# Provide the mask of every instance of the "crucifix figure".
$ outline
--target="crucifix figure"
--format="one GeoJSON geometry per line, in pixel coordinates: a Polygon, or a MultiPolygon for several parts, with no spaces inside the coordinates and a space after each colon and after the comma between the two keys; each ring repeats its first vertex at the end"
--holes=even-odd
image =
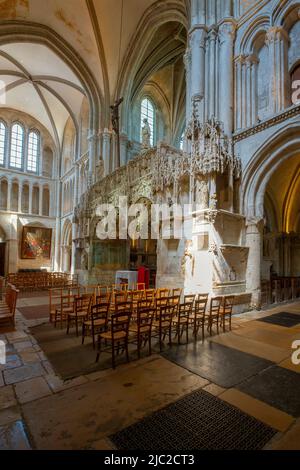
{"type": "Polygon", "coordinates": [[[120,105],[123,101],[123,97],[117,100],[116,100],[114,104],[110,106],[111,112],[111,117],[112,127],[117,137],[117,158],[116,167],[120,166],[120,144],[119,123],[119,107],[120,105]]]}

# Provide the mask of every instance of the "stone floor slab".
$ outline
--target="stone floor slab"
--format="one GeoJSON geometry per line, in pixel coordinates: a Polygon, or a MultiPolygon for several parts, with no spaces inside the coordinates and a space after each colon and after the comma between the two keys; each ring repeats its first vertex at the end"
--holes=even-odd
{"type": "Polygon", "coordinates": [[[298,314],[289,312],[279,312],[259,319],[259,321],[277,325],[287,327],[292,327],[298,325],[300,322],[300,317],[298,314]]]}
{"type": "Polygon", "coordinates": [[[273,366],[253,376],[236,387],[239,390],[255,398],[268,404],[273,407],[283,411],[288,414],[295,417],[300,417],[300,396],[299,392],[300,388],[300,375],[297,373],[278,366],[273,366]]]}
{"type": "Polygon", "coordinates": [[[274,429],[283,432],[287,430],[291,425],[294,421],[294,418],[286,413],[279,410],[269,405],[235,389],[230,389],[219,395],[219,398],[235,406],[243,411],[268,425],[274,429]]]}
{"type": "Polygon", "coordinates": [[[288,431],[285,435],[282,436],[278,439],[274,440],[273,445],[272,443],[271,449],[276,450],[286,450],[284,451],[300,450],[300,421],[298,420],[288,431]]]}
{"type": "Polygon", "coordinates": [[[13,386],[9,385],[10,386],[4,386],[1,388],[0,397],[0,409],[3,409],[11,407],[17,405],[16,397],[15,396],[13,386]]]}
{"type": "Polygon", "coordinates": [[[224,392],[225,390],[224,388],[217,385],[213,383],[211,383],[209,384],[202,389],[210,393],[215,396],[218,396],[224,392]]]}
{"type": "Polygon", "coordinates": [[[45,371],[40,363],[34,363],[29,365],[18,367],[13,369],[5,370],[3,373],[5,382],[7,385],[12,384],[26,380],[36,377],[44,375],[45,371]]]}
{"type": "Polygon", "coordinates": [[[16,406],[8,408],[1,410],[0,411],[0,426],[3,426],[12,423],[21,419],[21,416],[20,409],[16,406]]]}
{"type": "Polygon", "coordinates": [[[21,382],[20,382],[15,385],[15,390],[19,403],[23,404],[49,395],[52,393],[46,381],[43,377],[39,377],[31,379],[21,382]]]}
{"type": "Polygon", "coordinates": [[[146,415],[176,400],[189,392],[205,386],[209,382],[199,377],[194,375],[162,358],[136,367],[123,368],[97,382],[88,382],[79,387],[73,388],[34,402],[23,405],[23,412],[31,434],[38,449],[76,449],[89,448],[95,442],[137,421],[146,415]]]}
{"type": "Polygon", "coordinates": [[[0,426],[0,450],[30,450],[30,445],[26,434],[24,428],[22,421],[17,421],[17,422],[4,426],[0,426]]]}
{"type": "Polygon", "coordinates": [[[216,343],[211,341],[207,341],[203,343],[199,341],[196,343],[191,343],[187,345],[175,346],[163,353],[163,356],[170,360],[194,373],[199,375],[220,386],[226,388],[232,387],[240,383],[247,378],[271,366],[272,362],[216,343]]]}

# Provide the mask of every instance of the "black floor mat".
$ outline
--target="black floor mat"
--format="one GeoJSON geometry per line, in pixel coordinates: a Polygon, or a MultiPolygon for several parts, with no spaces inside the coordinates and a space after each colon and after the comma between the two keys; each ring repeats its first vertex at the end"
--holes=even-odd
{"type": "Polygon", "coordinates": [[[216,384],[226,388],[233,387],[242,382],[246,379],[273,365],[274,363],[250,354],[209,341],[203,342],[199,341],[196,343],[190,343],[187,345],[174,346],[162,353],[162,356],[169,360],[194,373],[203,377],[216,384]]]}
{"type": "Polygon", "coordinates": [[[249,450],[262,449],[271,438],[275,435],[276,431],[218,398],[201,389],[190,394],[117,433],[109,437],[119,450],[194,450],[198,449],[235,450],[249,450]]]}
{"type": "Polygon", "coordinates": [[[280,312],[275,314],[261,318],[258,320],[260,321],[285,327],[292,327],[298,324],[300,324],[300,315],[294,313],[288,312],[280,312]]]}
{"type": "Polygon", "coordinates": [[[278,366],[274,366],[265,370],[237,386],[238,389],[247,394],[295,417],[300,417],[300,396],[299,392],[300,388],[300,374],[296,372],[278,366]]]}

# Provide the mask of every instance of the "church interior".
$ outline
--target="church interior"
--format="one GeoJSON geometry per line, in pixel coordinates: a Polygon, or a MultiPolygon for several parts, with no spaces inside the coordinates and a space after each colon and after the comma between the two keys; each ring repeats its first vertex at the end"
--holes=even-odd
{"type": "Polygon", "coordinates": [[[300,2],[296,0],[46,0],[0,0],[0,449],[15,450],[225,450],[300,450],[300,2]]]}

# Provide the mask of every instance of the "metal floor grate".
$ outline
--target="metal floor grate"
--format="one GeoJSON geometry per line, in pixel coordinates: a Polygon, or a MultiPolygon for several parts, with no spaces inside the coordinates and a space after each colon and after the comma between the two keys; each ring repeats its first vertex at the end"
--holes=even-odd
{"type": "Polygon", "coordinates": [[[198,390],[171,404],[136,423],[109,437],[119,450],[194,450],[198,449],[223,450],[249,450],[262,449],[265,445],[274,435],[276,431],[218,398],[202,390],[198,390]]]}

